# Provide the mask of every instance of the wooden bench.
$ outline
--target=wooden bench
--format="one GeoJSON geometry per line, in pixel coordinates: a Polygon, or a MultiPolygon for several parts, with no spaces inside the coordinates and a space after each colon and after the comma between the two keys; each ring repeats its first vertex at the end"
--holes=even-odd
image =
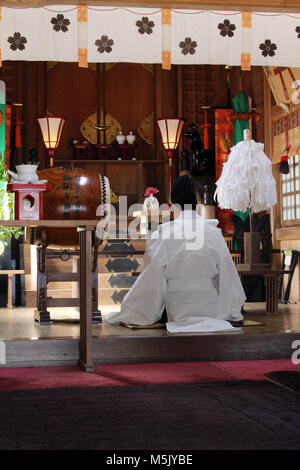
{"type": "Polygon", "coordinates": [[[8,276],[8,280],[7,299],[7,308],[13,308],[12,299],[12,276],[16,274],[24,274],[24,270],[0,270],[0,275],[6,275],[8,276]]]}

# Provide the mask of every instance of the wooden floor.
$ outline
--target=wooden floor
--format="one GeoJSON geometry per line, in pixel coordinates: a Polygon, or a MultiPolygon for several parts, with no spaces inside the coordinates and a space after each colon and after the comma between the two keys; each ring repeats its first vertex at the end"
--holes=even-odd
{"type": "MultiPolygon", "coordinates": [[[[246,314],[243,318],[263,323],[263,325],[243,327],[232,332],[201,334],[192,333],[186,334],[170,334],[164,329],[149,330],[145,329],[133,330],[118,326],[112,326],[105,324],[93,326],[93,355],[95,363],[116,363],[182,361],[201,361],[267,359],[291,358],[293,341],[300,338],[300,304],[288,305],[280,305],[278,315],[265,314],[265,303],[249,303],[245,305],[246,314]]],[[[34,310],[30,308],[16,308],[12,309],[0,309],[0,339],[6,343],[6,366],[22,366],[76,364],[78,359],[79,335],[79,324],[73,323],[54,323],[49,326],[40,326],[34,319],[34,310]]],[[[75,320],[79,318],[78,312],[71,308],[51,308],[50,313],[53,320],[71,319],[75,320]]],[[[115,306],[102,309],[103,315],[113,309],[119,309],[115,306]]]]}

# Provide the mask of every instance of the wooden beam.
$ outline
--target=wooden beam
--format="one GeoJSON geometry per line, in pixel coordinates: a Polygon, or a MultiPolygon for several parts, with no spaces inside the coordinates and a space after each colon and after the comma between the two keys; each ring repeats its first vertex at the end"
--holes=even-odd
{"type": "Polygon", "coordinates": [[[0,270],[0,275],[7,275],[20,274],[24,274],[24,270],[0,270]]]}
{"type": "MultiPolygon", "coordinates": [[[[212,10],[231,10],[262,11],[293,11],[298,12],[300,9],[298,0],[218,0],[206,0],[204,5],[200,4],[198,0],[142,0],[92,0],[88,1],[89,6],[139,7],[158,8],[166,8],[212,10]]],[[[47,0],[6,0],[1,2],[1,6],[18,7],[39,7],[49,5],[78,5],[78,0],[62,0],[58,2],[47,0]]]]}

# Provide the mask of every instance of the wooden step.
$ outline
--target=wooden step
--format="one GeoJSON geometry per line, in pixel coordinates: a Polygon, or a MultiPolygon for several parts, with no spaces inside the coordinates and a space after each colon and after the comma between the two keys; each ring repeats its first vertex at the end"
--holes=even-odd
{"type": "Polygon", "coordinates": [[[55,272],[51,272],[47,274],[47,281],[50,282],[78,282],[79,280],[79,274],[77,273],[67,273],[55,272]]]}
{"type": "MultiPolygon", "coordinates": [[[[98,272],[101,273],[110,273],[108,272],[118,273],[138,271],[141,265],[142,261],[142,256],[128,256],[124,257],[116,256],[117,257],[110,256],[98,258],[98,272]]],[[[47,267],[48,277],[53,275],[52,279],[56,280],[55,279],[54,273],[68,273],[73,274],[73,261],[62,262],[62,261],[54,259],[47,261],[47,267]]]]}
{"type": "MultiPolygon", "coordinates": [[[[135,283],[136,277],[140,273],[130,272],[125,272],[123,273],[102,273],[98,274],[98,286],[99,290],[106,289],[117,290],[115,289],[129,288],[135,283]]],[[[53,292],[53,296],[57,292],[66,291],[71,292],[77,284],[77,282],[56,282],[52,281],[48,283],[47,288],[48,292],[53,292]]]]}
{"type": "Polygon", "coordinates": [[[68,289],[47,289],[47,295],[48,297],[59,298],[64,298],[64,297],[68,298],[73,296],[72,288],[68,289]]]}
{"type": "MultiPolygon", "coordinates": [[[[127,240],[116,240],[109,240],[104,251],[99,254],[98,261],[98,286],[99,306],[119,306],[122,302],[124,297],[134,283],[136,279],[132,274],[140,271],[145,247],[145,239],[127,240]],[[133,250],[138,250],[139,254],[132,254],[133,250]]],[[[78,287],[79,275],[77,271],[79,268],[78,256],[71,256],[69,260],[64,262],[57,258],[57,253],[52,252],[53,258],[47,257],[47,278],[48,282],[47,291],[47,296],[53,298],[48,301],[48,307],[63,306],[78,306],[78,300],[73,298],[78,296],[78,287]]],[[[30,288],[26,293],[26,306],[32,307],[36,307],[36,282],[31,282],[30,288]]]]}
{"type": "MultiPolygon", "coordinates": [[[[129,290],[129,288],[125,289],[113,289],[98,289],[98,301],[99,305],[117,305],[121,304],[125,296],[129,290]]],[[[72,299],[73,295],[71,290],[67,291],[68,290],[57,291],[59,290],[48,290],[47,295],[48,293],[48,298],[56,299],[60,301],[60,300],[65,299],[72,299]]],[[[51,305],[47,304],[50,306],[57,306],[59,305],[54,305],[51,301],[51,305]]],[[[34,305],[36,305],[36,297],[34,300],[34,305]]]]}
{"type": "Polygon", "coordinates": [[[62,290],[68,290],[66,291],[72,290],[74,286],[77,286],[77,282],[56,282],[52,281],[47,284],[47,290],[53,290],[51,291],[62,290]]]}
{"type": "Polygon", "coordinates": [[[47,297],[47,306],[50,307],[78,307],[79,305],[79,299],[77,298],[52,298],[47,297]]]}
{"type": "MultiPolygon", "coordinates": [[[[129,289],[98,289],[98,302],[100,310],[104,306],[111,306],[113,311],[113,306],[119,306],[122,302],[125,296],[129,289]]],[[[60,291],[56,290],[52,290],[48,291],[48,297],[52,297],[52,300],[60,301],[62,299],[72,299],[72,293],[71,289],[69,290],[64,290],[60,291]]],[[[26,307],[35,308],[37,307],[37,296],[36,291],[30,291],[26,293],[26,307]]],[[[54,304],[51,300],[51,306],[61,306],[56,304],[54,304]]],[[[49,302],[48,304],[49,308],[50,306],[49,302]]],[[[68,304],[67,306],[73,306],[68,304]]],[[[77,304],[74,306],[78,306],[77,304]]]]}

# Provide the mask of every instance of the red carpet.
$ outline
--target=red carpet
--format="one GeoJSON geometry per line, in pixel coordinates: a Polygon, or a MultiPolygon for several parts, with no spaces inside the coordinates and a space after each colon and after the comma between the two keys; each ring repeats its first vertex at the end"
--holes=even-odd
{"type": "Polygon", "coordinates": [[[264,375],[270,371],[291,370],[300,370],[299,366],[293,365],[290,359],[281,360],[242,361],[220,362],[198,362],[176,363],[134,364],[108,365],[95,366],[95,373],[87,373],[74,366],[70,366],[19,368],[0,368],[0,390],[9,390],[53,388],[62,387],[91,386],[136,385],[173,383],[222,382],[236,380],[264,380],[264,375]]]}

